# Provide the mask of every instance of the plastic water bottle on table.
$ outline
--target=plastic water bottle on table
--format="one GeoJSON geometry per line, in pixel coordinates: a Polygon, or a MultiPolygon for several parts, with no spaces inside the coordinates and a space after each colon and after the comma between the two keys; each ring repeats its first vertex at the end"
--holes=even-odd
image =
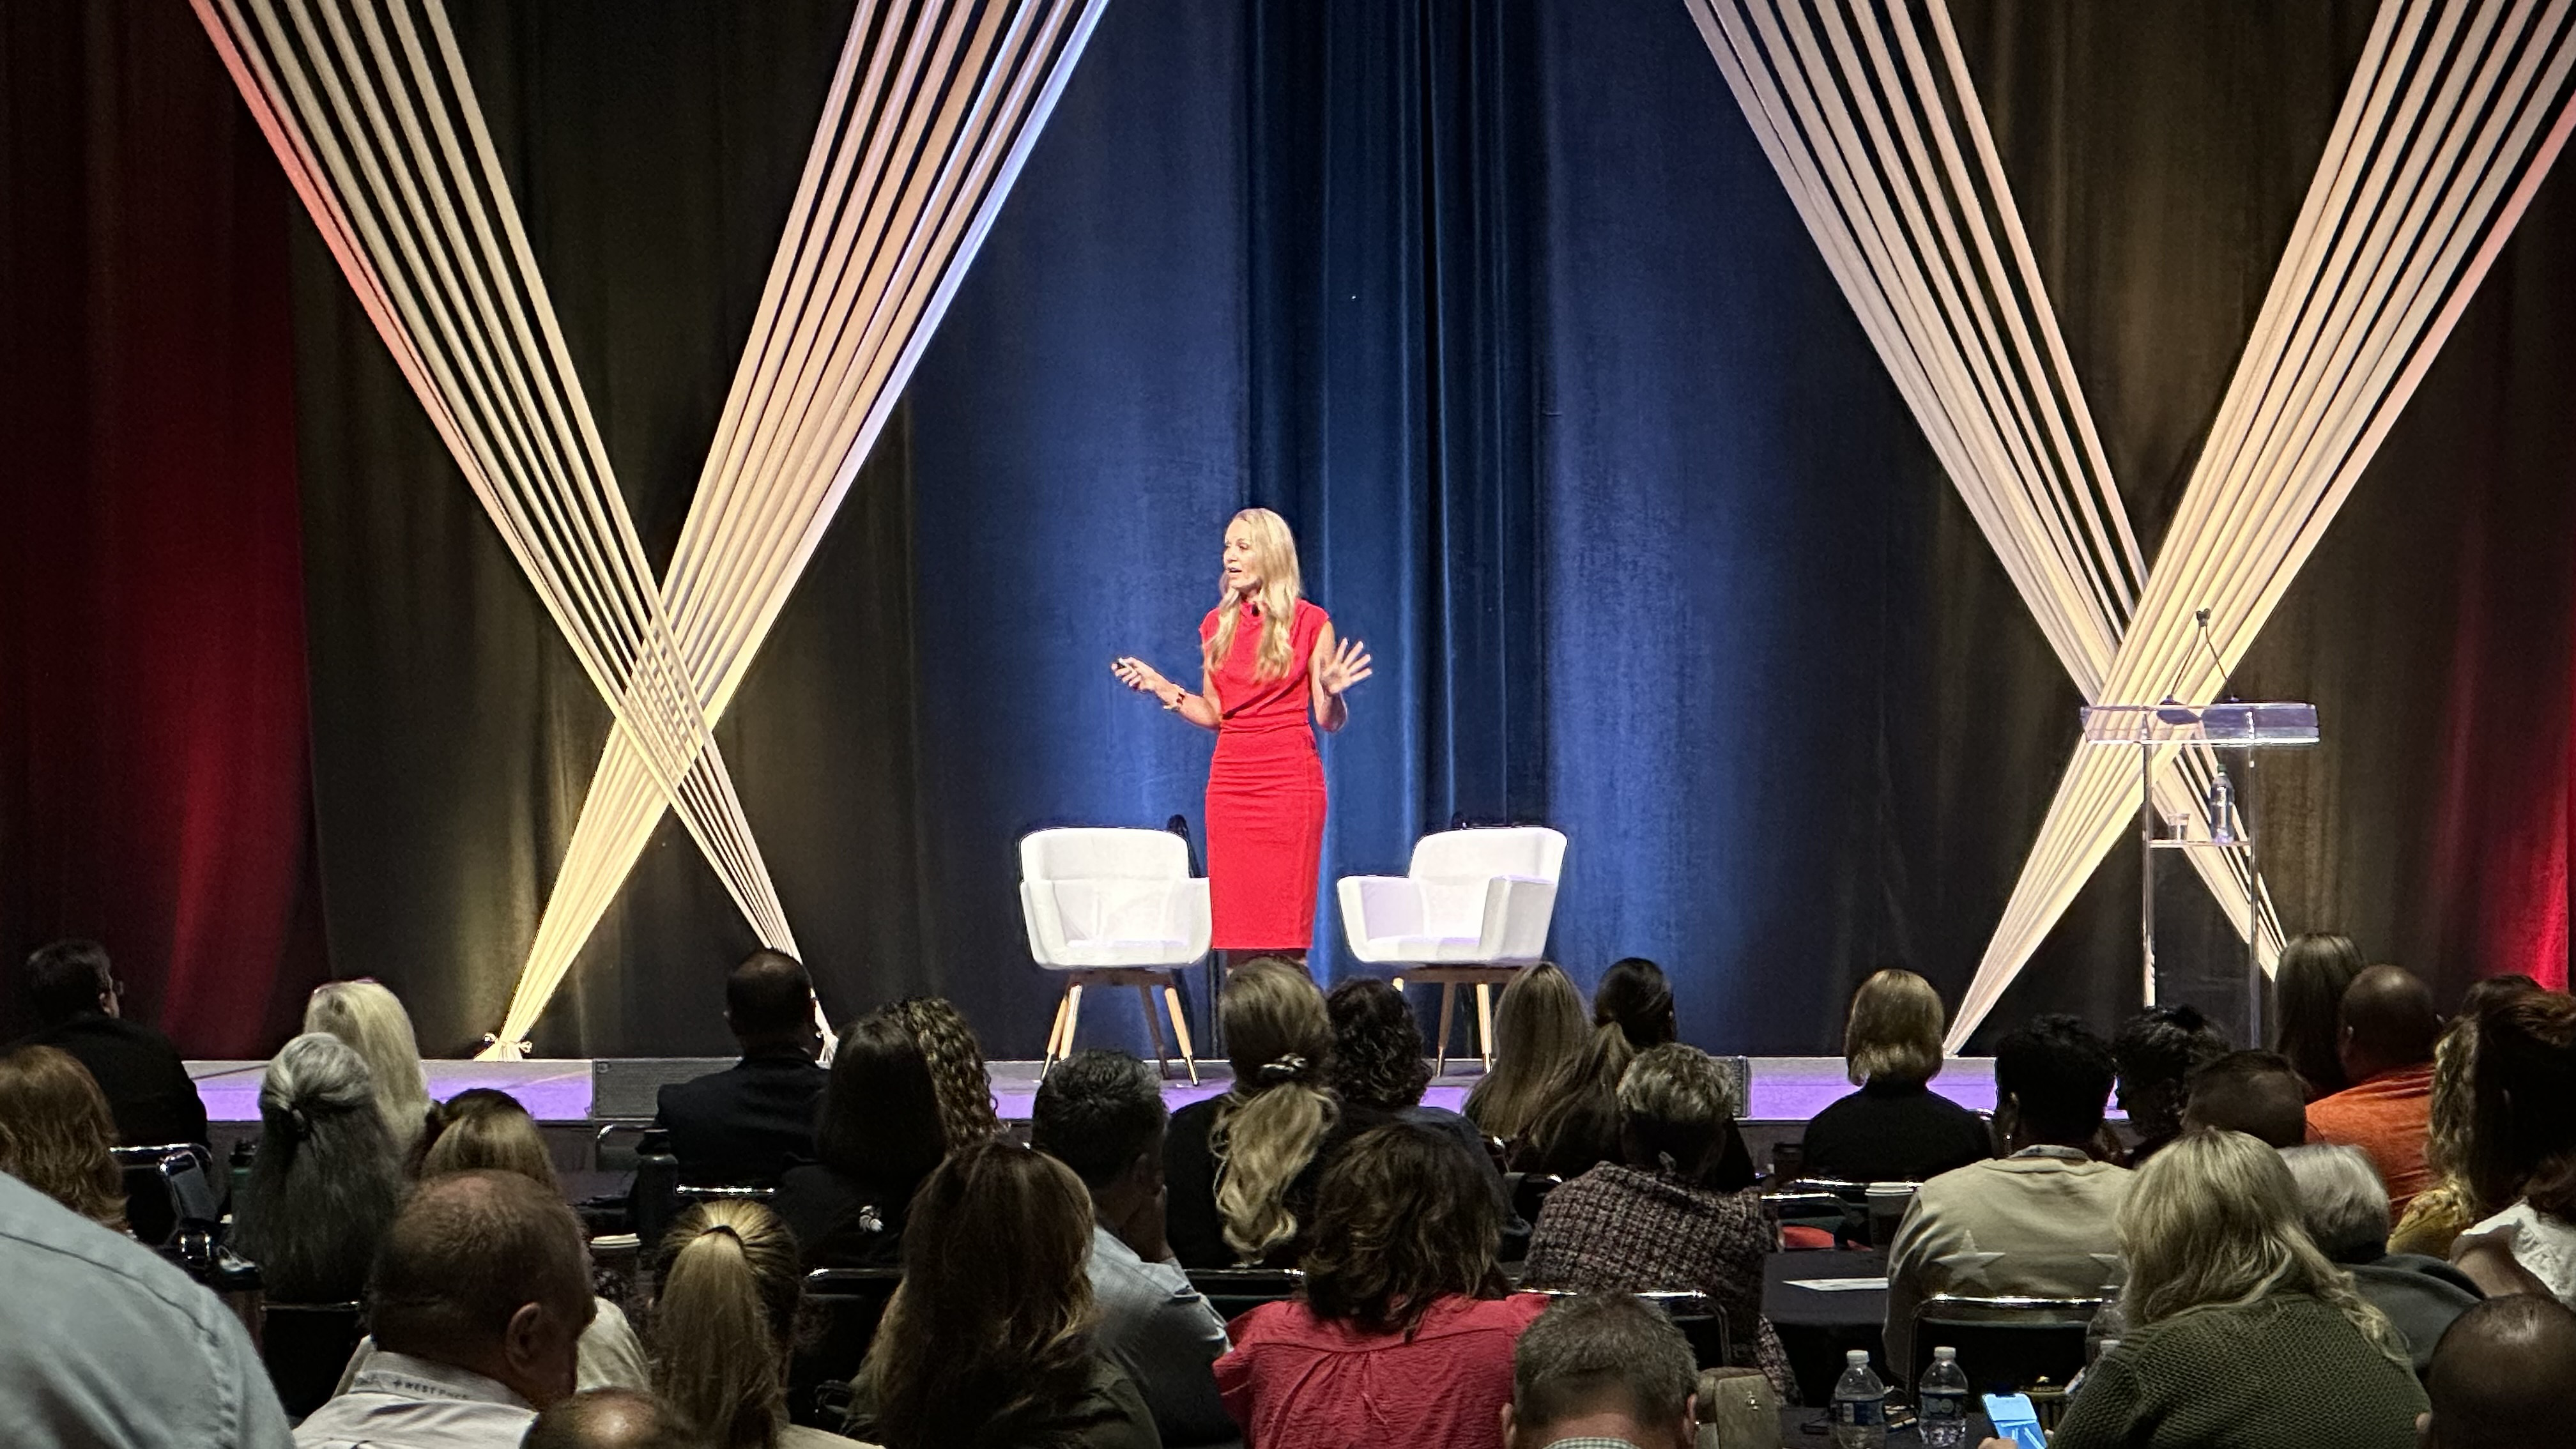
{"type": "Polygon", "coordinates": [[[1934,1359],[1917,1386],[1916,1401],[1922,1442],[1937,1449],[1951,1449],[1965,1443],[1970,1386],[1952,1347],[1935,1347],[1934,1359]]]}
{"type": "Polygon", "coordinates": [[[1847,1367],[1834,1387],[1831,1409],[1832,1440],[1836,1449],[1882,1449],[1887,1438],[1885,1387],[1870,1368],[1866,1350],[1851,1350],[1846,1353],[1847,1367]]]}

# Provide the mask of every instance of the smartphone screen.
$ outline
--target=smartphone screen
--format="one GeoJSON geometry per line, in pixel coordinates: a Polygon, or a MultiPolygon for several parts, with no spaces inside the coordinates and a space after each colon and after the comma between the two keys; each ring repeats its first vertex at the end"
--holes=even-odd
{"type": "Polygon", "coordinates": [[[1982,1396],[1996,1436],[2008,1440],[2019,1449],[2047,1449],[2047,1442],[2027,1395],[1989,1395],[1982,1396]]]}

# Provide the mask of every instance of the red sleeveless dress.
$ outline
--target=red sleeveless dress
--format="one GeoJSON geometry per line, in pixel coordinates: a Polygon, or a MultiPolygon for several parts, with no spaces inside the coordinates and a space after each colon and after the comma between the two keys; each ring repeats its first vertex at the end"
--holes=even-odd
{"type": "MultiPolygon", "coordinates": [[[[1311,943],[1326,790],[1310,714],[1310,660],[1328,616],[1324,609],[1300,599],[1292,621],[1292,665],[1283,679],[1255,680],[1262,621],[1249,604],[1243,605],[1229,655],[1213,673],[1222,713],[1204,801],[1213,948],[1222,950],[1307,949],[1311,943]]],[[[1202,642],[1214,637],[1220,616],[1212,609],[1200,625],[1202,642]]]]}

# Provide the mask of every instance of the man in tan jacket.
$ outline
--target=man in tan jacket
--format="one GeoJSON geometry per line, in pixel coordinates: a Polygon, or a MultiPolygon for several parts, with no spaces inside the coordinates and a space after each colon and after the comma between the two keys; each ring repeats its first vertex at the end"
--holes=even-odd
{"type": "Polygon", "coordinates": [[[2129,1170],[2091,1158],[2087,1148],[2100,1130],[2116,1071],[2110,1045],[2073,1016],[2043,1016],[2002,1038],[1996,1055],[1997,1125],[2007,1156],[1941,1174],[1925,1183],[1904,1217],[1890,1251],[1888,1307],[1884,1333],[1888,1367],[1904,1383],[1914,1375],[1913,1317],[1921,1301],[1941,1293],[1982,1296],[2109,1297],[2122,1277],[2115,1222],[2132,1180],[2129,1170]]]}

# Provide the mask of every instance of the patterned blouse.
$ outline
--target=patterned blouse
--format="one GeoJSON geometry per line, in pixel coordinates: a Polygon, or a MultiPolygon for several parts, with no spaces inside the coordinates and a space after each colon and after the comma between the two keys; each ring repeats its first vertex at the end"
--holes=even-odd
{"type": "Polygon", "coordinates": [[[1761,1310],[1765,1260],[1773,1243],[1755,1189],[1723,1194],[1675,1174],[1604,1163],[1547,1195],[1527,1252],[1527,1287],[1632,1292],[1691,1290],[1709,1296],[1725,1317],[1738,1366],[1760,1367],[1785,1402],[1795,1402],[1795,1389],[1784,1348],[1761,1310]]]}

